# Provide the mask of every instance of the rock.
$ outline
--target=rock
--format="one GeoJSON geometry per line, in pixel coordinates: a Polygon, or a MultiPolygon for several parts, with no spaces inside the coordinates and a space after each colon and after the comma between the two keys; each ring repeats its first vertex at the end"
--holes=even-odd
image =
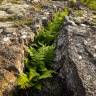
{"type": "Polygon", "coordinates": [[[43,26],[47,26],[48,24],[48,18],[46,17],[42,17],[42,24],[43,26]]]}
{"type": "MultiPolygon", "coordinates": [[[[27,14],[27,10],[28,10],[30,6],[27,4],[20,4],[22,5],[8,3],[6,4],[4,4],[0,5],[0,9],[7,12],[5,13],[7,14],[8,13],[10,17],[10,15],[14,15],[16,18],[16,16],[19,17],[23,17],[26,12],[27,14]]],[[[6,16],[6,15],[5,15],[5,16],[6,16]]]]}
{"type": "MultiPolygon", "coordinates": [[[[65,21],[63,25],[59,35],[57,39],[57,43],[56,56],[55,61],[54,68],[59,74],[59,75],[62,79],[64,78],[66,83],[65,84],[67,85],[62,85],[62,87],[65,86],[67,86],[68,90],[69,90],[73,93],[72,94],[67,96],[95,96],[96,94],[96,60],[95,55],[96,57],[96,50],[94,46],[96,46],[96,34],[94,30],[96,30],[96,28],[89,27],[90,24],[88,25],[83,24],[74,26],[72,24],[68,24],[68,21],[65,21]]],[[[54,95],[57,96],[59,95],[54,95]]],[[[55,91],[56,93],[56,90],[55,91]]]]}
{"type": "MultiPolygon", "coordinates": [[[[23,65],[20,61],[24,60],[22,59],[24,54],[24,51],[20,49],[20,48],[19,44],[17,48],[17,45],[13,45],[15,46],[11,46],[1,47],[0,52],[0,67],[1,71],[0,69],[0,74],[3,74],[1,75],[0,76],[2,76],[0,79],[0,94],[3,94],[0,96],[8,96],[9,91],[12,90],[13,86],[15,86],[16,76],[19,72],[22,72],[23,66],[23,65]],[[8,95],[5,95],[6,94],[8,95]]],[[[21,47],[23,47],[22,45],[21,47]]]]}
{"type": "Polygon", "coordinates": [[[0,27],[11,27],[15,24],[13,22],[0,22],[0,27]]]}
{"type": "Polygon", "coordinates": [[[33,2],[37,2],[37,3],[41,1],[39,0],[33,0],[33,2]]]}
{"type": "MultiPolygon", "coordinates": [[[[25,50],[25,45],[26,47],[29,43],[34,41],[34,37],[36,36],[37,32],[39,32],[42,28],[43,26],[47,26],[48,23],[51,19],[52,21],[53,13],[56,12],[59,8],[62,9],[64,8],[64,3],[61,4],[60,2],[56,3],[57,2],[48,2],[44,3],[45,1],[42,3],[41,2],[40,0],[34,0],[35,2],[40,1],[40,6],[42,5],[42,9],[38,9],[40,10],[38,11],[35,10],[36,6],[35,5],[31,3],[32,4],[26,4],[25,2],[18,4],[16,4],[8,3],[9,0],[4,0],[4,3],[3,1],[1,5],[0,3],[0,18],[4,18],[4,20],[1,19],[0,22],[0,96],[10,96],[12,95],[8,94],[16,88],[16,79],[19,73],[23,72],[24,64],[23,65],[25,50]],[[46,8],[43,6],[47,6],[46,8]],[[18,24],[17,25],[17,26],[14,25],[18,24]],[[24,20],[27,19],[29,20],[24,20]],[[54,7],[55,5],[55,9],[54,7]]],[[[30,2],[33,0],[28,0],[26,1],[30,2]]],[[[20,0],[22,1],[24,0],[20,0]]]]}
{"type": "Polygon", "coordinates": [[[11,15],[8,14],[4,11],[0,11],[0,18],[6,18],[11,15]]]}
{"type": "Polygon", "coordinates": [[[80,17],[75,16],[73,17],[71,16],[75,14],[71,14],[65,18],[64,24],[62,26],[58,36],[54,43],[55,47],[56,46],[54,63],[52,66],[54,70],[59,74],[50,79],[50,78],[44,81],[45,89],[35,95],[36,96],[95,96],[96,94],[96,56],[96,27],[90,23],[92,22],[90,18],[89,20],[89,17],[92,18],[91,16],[88,16],[90,12],[88,13],[87,11],[87,18],[85,19],[85,17],[80,18],[80,22],[75,19],[80,17]],[[91,22],[89,22],[85,23],[85,20],[87,20],[91,22]]]}

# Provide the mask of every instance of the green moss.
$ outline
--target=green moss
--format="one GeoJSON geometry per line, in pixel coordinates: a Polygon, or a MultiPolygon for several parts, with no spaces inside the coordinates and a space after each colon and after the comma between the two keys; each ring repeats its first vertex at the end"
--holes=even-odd
{"type": "Polygon", "coordinates": [[[81,0],[82,3],[86,5],[90,8],[96,10],[96,0],[81,0]]]}
{"type": "Polygon", "coordinates": [[[41,31],[39,35],[38,34],[36,40],[35,38],[35,43],[38,44],[38,42],[49,45],[52,44],[52,43],[57,36],[58,34],[59,29],[64,20],[64,18],[67,14],[68,16],[68,11],[65,7],[64,11],[58,12],[55,14],[54,13],[54,18],[52,22],[49,22],[48,26],[41,31]]]}

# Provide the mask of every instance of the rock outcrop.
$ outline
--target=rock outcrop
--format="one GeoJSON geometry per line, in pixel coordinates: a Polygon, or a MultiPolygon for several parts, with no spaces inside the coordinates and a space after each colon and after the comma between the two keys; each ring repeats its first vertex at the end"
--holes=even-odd
{"type": "Polygon", "coordinates": [[[24,65],[23,63],[24,59],[24,50],[25,46],[29,44],[30,42],[34,41],[34,38],[35,36],[39,31],[42,27],[47,25],[49,20],[53,19],[52,18],[53,13],[57,11],[58,10],[62,10],[64,7],[64,3],[56,2],[46,2],[40,3],[39,0],[37,0],[33,2],[32,1],[30,5],[29,3],[33,0],[26,0],[18,3],[14,2],[9,3],[9,0],[7,3],[7,0],[4,0],[0,5],[0,96],[10,96],[9,93],[9,91],[14,90],[14,86],[16,85],[15,81],[18,74],[23,71],[24,65]]]}
{"type": "MultiPolygon", "coordinates": [[[[96,12],[91,10],[91,11],[83,6],[80,6],[79,9],[73,10],[71,10],[69,16],[66,16],[65,19],[64,24],[61,26],[59,34],[54,44],[56,46],[54,63],[52,66],[54,70],[59,74],[53,77],[54,78],[49,78],[44,81],[45,88],[41,91],[38,94],[36,91],[35,96],[96,96],[96,64],[95,66],[96,60],[96,24],[94,21],[95,13],[96,12]]],[[[29,96],[30,96],[31,91],[29,91],[29,96]]],[[[24,96],[26,96],[25,94],[24,96]]]]}
{"type": "MultiPolygon", "coordinates": [[[[57,40],[56,46],[57,46],[56,52],[56,56],[55,60],[54,69],[59,73],[59,77],[60,77],[66,81],[65,85],[62,85],[62,87],[66,85],[67,86],[66,89],[70,91],[71,91],[71,95],[60,95],[61,96],[96,96],[96,25],[93,24],[92,21],[93,23],[92,16],[93,18],[92,12],[85,9],[84,8],[82,16],[76,16],[75,10],[72,11],[69,16],[65,18],[65,21],[62,27],[58,37],[57,40]]],[[[54,95],[54,96],[58,96],[58,95],[54,95]]]]}
{"type": "MultiPolygon", "coordinates": [[[[56,47],[55,54],[56,56],[54,60],[53,69],[59,74],[50,79],[46,79],[44,82],[46,88],[38,93],[36,93],[36,96],[96,96],[96,13],[95,11],[91,11],[83,6],[79,6],[77,10],[73,9],[70,9],[70,15],[66,17],[65,18],[64,24],[62,26],[56,41],[55,42],[56,47]]],[[[34,41],[34,38],[39,31],[42,27],[47,25],[49,20],[52,20],[53,15],[55,11],[61,10],[66,6],[67,2],[67,0],[63,1],[65,2],[60,1],[48,2],[45,3],[44,0],[40,1],[41,0],[17,0],[16,2],[12,2],[12,0],[1,0],[0,2],[0,55],[0,96],[10,96],[10,91],[14,90],[17,75],[23,71],[24,65],[23,60],[24,62],[24,52],[25,46],[29,44],[30,42],[34,41]],[[11,3],[8,2],[11,1],[11,3]]]]}

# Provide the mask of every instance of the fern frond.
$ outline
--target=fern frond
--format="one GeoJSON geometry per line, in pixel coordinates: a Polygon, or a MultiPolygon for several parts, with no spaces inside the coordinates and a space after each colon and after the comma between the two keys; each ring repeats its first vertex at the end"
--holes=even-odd
{"type": "Polygon", "coordinates": [[[20,86],[20,88],[25,89],[31,87],[31,85],[29,79],[26,74],[22,73],[18,76],[17,81],[18,86],[20,86]]]}
{"type": "Polygon", "coordinates": [[[40,82],[42,78],[43,79],[47,78],[52,77],[52,73],[53,73],[55,72],[50,69],[52,69],[50,65],[53,63],[54,55],[54,48],[56,48],[52,45],[54,40],[56,37],[61,24],[63,23],[64,16],[68,14],[68,10],[66,8],[63,13],[63,11],[61,12],[57,12],[54,16],[54,20],[53,18],[52,22],[49,22],[48,27],[44,28],[40,33],[35,39],[34,44],[34,46],[28,48],[28,56],[25,60],[25,66],[27,70],[27,72],[25,69],[25,73],[22,73],[18,76],[17,81],[18,86],[20,86],[20,88],[25,89],[31,87],[37,87],[37,89],[41,89],[42,85],[41,87],[39,80],[40,82]]]}
{"type": "Polygon", "coordinates": [[[52,77],[52,73],[54,73],[54,71],[52,70],[47,70],[44,72],[43,73],[39,78],[39,79],[43,79],[47,78],[52,77]]]}
{"type": "Polygon", "coordinates": [[[39,77],[39,73],[37,73],[35,69],[30,68],[29,75],[29,79],[31,80],[35,77],[39,77]]]}

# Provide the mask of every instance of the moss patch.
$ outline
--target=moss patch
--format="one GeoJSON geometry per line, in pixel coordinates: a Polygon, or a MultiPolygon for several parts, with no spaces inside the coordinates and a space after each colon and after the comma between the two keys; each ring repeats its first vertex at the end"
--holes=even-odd
{"type": "Polygon", "coordinates": [[[86,5],[90,8],[96,10],[96,0],[80,0],[82,3],[86,5]]]}

